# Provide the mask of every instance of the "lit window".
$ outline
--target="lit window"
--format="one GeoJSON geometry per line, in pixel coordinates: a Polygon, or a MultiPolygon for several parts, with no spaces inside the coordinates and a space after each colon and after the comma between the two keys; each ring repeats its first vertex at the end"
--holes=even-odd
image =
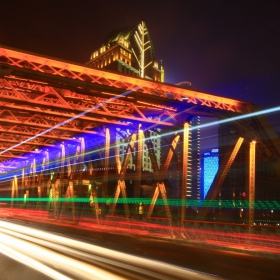
{"type": "Polygon", "coordinates": [[[98,51],[96,51],[91,55],[91,59],[93,59],[98,56],[98,51]]]}

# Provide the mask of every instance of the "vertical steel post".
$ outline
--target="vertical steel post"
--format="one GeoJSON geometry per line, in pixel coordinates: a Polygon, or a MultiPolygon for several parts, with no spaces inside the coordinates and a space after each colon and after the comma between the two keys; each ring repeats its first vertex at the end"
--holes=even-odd
{"type": "Polygon", "coordinates": [[[116,137],[116,133],[114,131],[114,142],[113,140],[114,145],[115,157],[115,162],[117,170],[117,174],[120,174],[122,166],[120,159],[119,150],[119,149],[116,137]]]}
{"type": "Polygon", "coordinates": [[[249,166],[249,224],[250,226],[254,224],[254,212],[255,194],[255,157],[256,141],[251,141],[250,143],[249,166]]]}
{"type": "Polygon", "coordinates": [[[183,130],[183,146],[182,165],[182,171],[181,178],[182,176],[181,183],[181,193],[180,191],[181,197],[181,225],[183,228],[184,223],[186,206],[186,198],[187,182],[188,162],[189,139],[189,132],[190,124],[188,123],[184,123],[183,130]]]}
{"type": "MultiPolygon", "coordinates": [[[[28,196],[33,197],[33,198],[37,196],[38,192],[38,188],[36,188],[36,159],[34,158],[31,162],[29,171],[29,175],[28,186],[29,192],[28,196]]],[[[30,204],[34,205],[34,202],[26,203],[26,206],[30,206],[30,204]]]]}
{"type": "Polygon", "coordinates": [[[65,168],[65,146],[63,142],[60,146],[61,146],[61,165],[60,174],[60,178],[62,179],[64,178],[65,168]]]}
{"type": "Polygon", "coordinates": [[[31,175],[32,173],[31,182],[32,182],[31,185],[31,190],[32,196],[33,198],[35,194],[36,196],[35,192],[36,176],[36,160],[34,157],[33,162],[31,165],[31,170],[32,168],[31,175]]]}
{"type": "Polygon", "coordinates": [[[79,162],[78,167],[79,165],[78,175],[79,173],[79,188],[81,188],[81,193],[82,195],[82,192],[84,197],[84,192],[82,187],[83,181],[83,176],[85,156],[85,142],[84,137],[80,137],[79,139],[80,143],[80,149],[79,162]]]}
{"type": "Polygon", "coordinates": [[[23,167],[22,171],[21,184],[20,197],[23,197],[25,193],[25,172],[23,167]]]}
{"type": "Polygon", "coordinates": [[[13,202],[15,195],[18,199],[18,183],[17,176],[15,175],[12,181],[12,193],[11,198],[12,198],[11,202],[11,206],[13,206],[13,202]]]}
{"type": "Polygon", "coordinates": [[[76,212],[74,198],[74,186],[73,181],[69,181],[69,192],[71,203],[72,215],[72,219],[75,223],[76,219],[76,212]]]}
{"type": "Polygon", "coordinates": [[[82,172],[84,168],[85,155],[85,151],[86,147],[85,146],[85,142],[84,137],[80,137],[79,139],[80,143],[80,147],[81,147],[80,151],[79,164],[79,172],[82,172]]]}
{"type": "Polygon", "coordinates": [[[96,182],[94,181],[88,185],[89,194],[90,206],[94,206],[95,210],[96,222],[99,223],[99,207],[97,194],[96,189],[96,182]]]}
{"type": "Polygon", "coordinates": [[[107,196],[108,180],[109,168],[110,144],[110,132],[109,128],[105,128],[105,143],[104,160],[104,172],[102,192],[102,197],[104,198],[108,197],[107,196]]]}
{"type": "Polygon", "coordinates": [[[141,123],[138,128],[138,136],[137,149],[136,158],[137,156],[136,169],[136,178],[134,188],[134,198],[139,198],[140,196],[141,182],[142,164],[143,146],[143,132],[141,129],[141,123]]]}
{"type": "Polygon", "coordinates": [[[54,219],[58,219],[59,209],[59,203],[58,198],[59,200],[60,194],[59,189],[60,181],[58,178],[53,185],[52,188],[53,201],[53,205],[54,219]]]}
{"type": "Polygon", "coordinates": [[[49,153],[47,149],[45,152],[45,169],[43,174],[44,182],[44,186],[46,187],[43,191],[44,195],[49,196],[50,187],[51,183],[51,172],[49,164],[49,153]],[[45,183],[46,181],[46,185],[45,183]]]}

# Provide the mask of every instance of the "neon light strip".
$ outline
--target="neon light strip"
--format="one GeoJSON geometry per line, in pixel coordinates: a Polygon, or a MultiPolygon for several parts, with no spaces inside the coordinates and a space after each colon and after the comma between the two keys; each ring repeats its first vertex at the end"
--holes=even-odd
{"type": "MultiPolygon", "coordinates": [[[[249,208],[249,204],[248,200],[244,199],[238,199],[234,200],[203,200],[203,207],[217,207],[239,209],[245,209],[249,208]],[[232,204],[235,203],[235,206],[232,204]]],[[[269,200],[255,200],[254,203],[255,209],[280,210],[280,203],[275,200],[271,201],[269,200]]],[[[0,198],[0,202],[11,202],[9,201],[18,202],[24,202],[22,203],[31,202],[48,202],[52,200],[48,197],[43,198],[27,197],[29,198],[23,197],[25,198],[0,198]]],[[[125,203],[132,204],[137,204],[141,203],[144,205],[150,205],[152,201],[152,198],[122,198],[120,197],[117,202],[121,204],[125,203]]],[[[86,203],[90,203],[91,200],[90,197],[84,197],[70,198],[60,197],[53,199],[57,202],[63,202],[86,203]]],[[[189,199],[183,204],[189,207],[200,207],[200,200],[193,199],[189,199]]],[[[182,199],[167,199],[169,206],[182,206],[182,199]]],[[[114,203],[114,198],[112,197],[110,198],[94,198],[94,202],[103,203],[114,203]]],[[[156,202],[156,206],[164,206],[164,199],[158,198],[156,202]]]]}

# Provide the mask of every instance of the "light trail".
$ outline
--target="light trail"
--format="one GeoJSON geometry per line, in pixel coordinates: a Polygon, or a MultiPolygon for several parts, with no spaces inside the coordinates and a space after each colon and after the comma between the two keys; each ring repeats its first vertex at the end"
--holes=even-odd
{"type": "MultiPolygon", "coordinates": [[[[103,280],[110,279],[123,280],[124,278],[115,276],[114,274],[107,272],[96,267],[94,267],[58,253],[52,251],[45,248],[19,239],[8,235],[13,235],[13,232],[7,231],[10,234],[0,233],[0,246],[4,247],[8,252],[12,250],[22,255],[23,259],[25,254],[29,257],[24,260],[26,260],[25,264],[27,264],[31,267],[36,264],[37,265],[36,269],[53,278],[54,279],[72,279],[65,276],[46,266],[46,264],[44,268],[40,262],[48,264],[49,266],[53,266],[57,267],[61,270],[70,273],[79,279],[98,279],[103,280]]],[[[36,242],[35,238],[26,237],[22,234],[18,234],[19,238],[28,239],[32,242],[36,242]]],[[[46,243],[41,244],[45,246],[46,246],[46,243]]],[[[5,254],[8,256],[10,254],[5,254]]]]}
{"type": "MultiPolygon", "coordinates": [[[[248,200],[236,199],[236,200],[222,200],[217,199],[213,200],[203,200],[203,206],[202,205],[202,200],[193,199],[189,199],[183,204],[187,207],[219,207],[230,209],[245,209],[249,208],[249,204],[248,200]],[[233,201],[234,201],[235,205],[233,205],[233,201]]],[[[259,209],[272,210],[280,210],[280,202],[275,200],[254,200],[254,208],[258,210],[259,209]]],[[[10,198],[12,197],[0,197],[0,202],[11,202],[9,201],[18,202],[49,202],[51,198],[47,197],[41,198],[31,197],[27,198],[19,197],[10,198]]],[[[119,204],[127,203],[130,204],[137,204],[141,203],[144,205],[150,205],[152,201],[152,198],[140,198],[142,197],[128,198],[125,199],[121,197],[117,200],[119,204]]],[[[54,201],[60,203],[64,202],[85,203],[90,203],[91,199],[88,197],[76,197],[70,198],[61,197],[53,199],[54,201]]],[[[180,207],[183,205],[181,199],[167,199],[168,205],[171,206],[180,207]]],[[[110,197],[104,198],[95,198],[92,202],[104,203],[108,203],[110,204],[114,202],[114,198],[110,197]]],[[[154,205],[160,206],[164,206],[165,201],[161,198],[158,198],[154,205]]]]}
{"type": "Polygon", "coordinates": [[[217,279],[221,279],[220,277],[195,271],[157,261],[147,259],[120,252],[64,237],[46,232],[41,230],[34,229],[19,225],[0,221],[0,243],[12,248],[14,250],[19,250],[33,258],[35,258],[39,261],[52,265],[63,271],[69,275],[74,275],[76,279],[146,279],[150,277],[157,279],[171,280],[172,279],[199,279],[204,280],[217,279]],[[86,264],[80,260],[83,259],[90,263],[99,263],[101,267],[110,269],[113,272],[115,266],[117,272],[125,276],[119,276],[100,268],[97,268],[91,264],[86,264]],[[62,256],[62,253],[76,257],[76,261],[71,257],[62,256]],[[43,246],[51,249],[46,249],[41,246],[43,246]]]}
{"type": "MultiPolygon", "coordinates": [[[[272,108],[261,110],[259,111],[246,114],[229,118],[217,121],[211,122],[204,124],[196,126],[191,127],[188,129],[193,130],[194,130],[206,128],[230,122],[241,120],[253,117],[255,117],[267,114],[275,113],[280,111],[280,106],[272,108]]],[[[160,137],[174,135],[174,132],[167,132],[169,133],[164,133],[159,136],[160,137]]],[[[146,129],[149,129],[155,127],[155,125],[153,125],[146,129]]],[[[118,145],[113,145],[112,147],[114,148],[120,146],[118,145]]],[[[178,130],[177,133],[183,132],[183,130],[178,130]]],[[[85,155],[92,153],[90,152],[85,152],[85,155]]],[[[154,136],[153,137],[145,138],[146,139],[152,139],[154,136]]],[[[101,149],[97,150],[95,150],[95,152],[98,151],[103,150],[101,149]]],[[[134,142],[136,143],[139,141],[137,140],[134,142]]],[[[184,111],[182,112],[184,112],[188,110],[188,109],[184,111]]],[[[168,119],[170,118],[169,116],[168,119]]]]}
{"type": "MultiPolygon", "coordinates": [[[[253,117],[256,117],[267,114],[275,113],[280,111],[280,106],[272,108],[261,110],[259,111],[246,114],[232,117],[225,119],[217,121],[207,123],[196,126],[190,127],[189,130],[194,130],[206,128],[213,126],[231,122],[245,119],[253,117]]],[[[170,132],[166,133],[160,135],[162,136],[174,135],[174,132],[170,132]]],[[[179,130],[176,132],[183,132],[183,130],[179,130]]]]}
{"type": "Polygon", "coordinates": [[[35,268],[40,272],[54,279],[65,280],[71,280],[71,278],[69,278],[61,273],[60,273],[55,270],[32,258],[25,255],[25,253],[22,253],[17,250],[13,249],[3,243],[7,242],[6,236],[1,234],[4,241],[0,241],[0,252],[8,257],[13,259],[33,269],[35,268]]]}
{"type": "MultiPolygon", "coordinates": [[[[200,125],[191,127],[188,129],[193,130],[207,128],[213,126],[230,122],[258,116],[268,114],[274,113],[280,111],[280,106],[272,108],[263,110],[242,115],[229,118],[200,125]]],[[[121,96],[125,96],[138,89],[139,87],[125,92],[108,100],[97,105],[92,108],[85,111],[76,116],[57,125],[50,129],[44,131],[13,146],[1,152],[0,153],[1,154],[14,148],[29,141],[50,131],[51,130],[56,128],[64,124],[85,114],[107,103],[117,99],[121,97],[121,96]]],[[[5,180],[3,177],[2,182],[3,182],[13,178],[14,174],[18,172],[18,169],[12,171],[5,174],[5,180]]],[[[171,135],[174,135],[174,132],[169,132],[160,135],[159,137],[171,135]]],[[[75,155],[69,155],[71,156],[65,157],[65,161],[71,159],[75,157],[75,155]]],[[[93,151],[91,151],[84,153],[84,156],[92,153],[93,151]]],[[[58,161],[52,161],[48,164],[54,164],[58,161]]],[[[112,145],[112,148],[118,147],[120,145],[112,145]]],[[[103,149],[97,149],[94,152],[97,152],[103,149]]],[[[69,166],[65,162],[64,167],[69,166]]],[[[177,133],[184,131],[182,130],[178,130],[177,133]]],[[[42,165],[38,163],[37,168],[42,165]]],[[[151,137],[146,139],[153,139],[151,137]]],[[[134,142],[137,144],[137,140],[134,142]]],[[[51,168],[48,170],[52,170],[51,168]]],[[[150,126],[153,127],[154,125],[150,126]]],[[[86,162],[88,161],[83,161],[86,162]]]]}
{"type": "MultiPolygon", "coordinates": [[[[103,105],[107,104],[107,103],[118,99],[123,96],[125,96],[139,89],[139,87],[136,88],[125,92],[108,100],[97,105],[61,123],[36,135],[29,138],[3,151],[0,154],[2,154],[29,141],[38,137],[48,132],[69,122],[98,108],[103,105]]],[[[262,115],[274,113],[280,111],[280,106],[272,108],[258,111],[246,114],[229,118],[200,125],[191,127],[188,129],[192,130],[201,129],[217,125],[235,121],[253,117],[256,117],[262,115]]],[[[162,134],[161,135],[160,137],[165,136],[172,135],[175,133],[173,132],[170,132],[162,134]]],[[[65,157],[65,160],[69,158],[70,159],[76,156],[74,155],[70,155],[72,156],[65,157]]],[[[91,151],[89,152],[85,152],[84,155],[87,155],[93,152],[91,151]]],[[[98,150],[94,150],[94,152],[97,152],[103,149],[96,149],[98,150]]],[[[114,145],[111,147],[118,147],[118,145],[114,145]]],[[[184,130],[178,130],[179,133],[183,131],[184,130]]],[[[154,127],[156,125],[152,125],[150,128],[154,127]]],[[[49,164],[57,162],[53,161],[49,164]]],[[[135,143],[139,142],[136,139],[135,143]]],[[[146,139],[151,139],[152,137],[148,138],[146,139]]],[[[15,170],[11,171],[15,173],[15,170]]],[[[65,166],[67,166],[66,163],[65,166]]]]}
{"type": "Polygon", "coordinates": [[[193,127],[189,129],[194,130],[200,128],[204,128],[212,126],[226,123],[240,120],[258,116],[268,114],[275,113],[279,111],[280,111],[280,106],[272,108],[261,110],[259,111],[246,114],[229,118],[227,119],[217,121],[193,127]]]}
{"type": "Polygon", "coordinates": [[[5,150],[0,152],[0,155],[6,152],[23,144],[32,140],[49,132],[68,123],[69,122],[74,120],[102,106],[107,104],[108,103],[116,100],[133,92],[139,89],[139,87],[134,88],[136,89],[129,90],[111,98],[94,106],[94,107],[87,110],[81,113],[54,126],[31,137],[5,150]]]}

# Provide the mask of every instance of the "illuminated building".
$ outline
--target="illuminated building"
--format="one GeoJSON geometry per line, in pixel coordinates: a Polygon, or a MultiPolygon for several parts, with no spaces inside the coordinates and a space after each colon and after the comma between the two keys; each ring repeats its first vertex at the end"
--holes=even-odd
{"type": "MultiPolygon", "coordinates": [[[[93,68],[99,68],[122,73],[126,75],[136,76],[157,81],[164,82],[164,70],[162,64],[160,67],[154,56],[154,50],[148,30],[144,22],[142,22],[136,25],[114,30],[106,36],[100,48],[92,53],[90,60],[86,65],[93,68]]],[[[133,132],[129,130],[121,130],[120,128],[116,128],[116,144],[119,151],[120,161],[123,162],[126,153],[127,145],[127,141],[133,132]]],[[[150,130],[150,135],[158,165],[160,166],[161,154],[161,139],[156,131],[150,130]]],[[[143,145],[142,160],[142,171],[153,172],[153,169],[146,144],[143,145]]],[[[136,171],[136,166],[135,157],[132,152],[127,168],[136,171]]]]}
{"type": "Polygon", "coordinates": [[[206,152],[203,153],[201,157],[201,184],[200,195],[201,199],[205,199],[205,198],[212,183],[217,173],[219,166],[219,150],[217,149],[211,149],[210,151],[206,152]]]}
{"type": "MultiPolygon", "coordinates": [[[[148,30],[144,22],[142,22],[136,25],[114,30],[106,36],[100,48],[92,53],[90,60],[86,65],[93,68],[99,68],[122,73],[126,75],[138,76],[156,81],[164,82],[164,70],[162,64],[160,68],[158,63],[155,59],[154,50],[148,30]]],[[[124,131],[117,127],[116,144],[119,150],[120,160],[122,163],[125,157],[127,141],[132,133],[132,131],[124,131]]],[[[161,139],[156,131],[150,130],[150,135],[159,167],[160,165],[160,155],[161,139]]],[[[146,171],[153,172],[153,168],[151,163],[146,144],[143,145],[142,167],[142,171],[146,171]]],[[[131,156],[127,168],[134,170],[136,170],[135,157],[131,156]]]]}
{"type": "MultiPolygon", "coordinates": [[[[131,135],[131,131],[124,132],[117,128],[118,134],[117,132],[116,139],[116,143],[119,150],[119,153],[121,162],[123,162],[127,147],[127,140],[129,135],[131,135]]],[[[153,144],[154,150],[158,165],[160,166],[160,155],[161,139],[157,133],[152,131],[150,133],[151,140],[153,144]]],[[[153,172],[153,170],[150,157],[149,157],[147,145],[145,143],[143,149],[142,155],[143,153],[142,160],[142,170],[145,171],[153,172]]],[[[133,156],[131,156],[128,165],[129,170],[130,169],[136,170],[136,166],[135,161],[133,156]]]]}
{"type": "Polygon", "coordinates": [[[104,40],[100,48],[92,53],[90,60],[87,64],[87,66],[95,68],[101,68],[119,72],[129,75],[138,76],[156,81],[164,82],[164,70],[162,64],[160,67],[157,61],[155,60],[154,51],[149,32],[144,22],[142,22],[136,25],[120,29],[113,30],[104,40]]]}

